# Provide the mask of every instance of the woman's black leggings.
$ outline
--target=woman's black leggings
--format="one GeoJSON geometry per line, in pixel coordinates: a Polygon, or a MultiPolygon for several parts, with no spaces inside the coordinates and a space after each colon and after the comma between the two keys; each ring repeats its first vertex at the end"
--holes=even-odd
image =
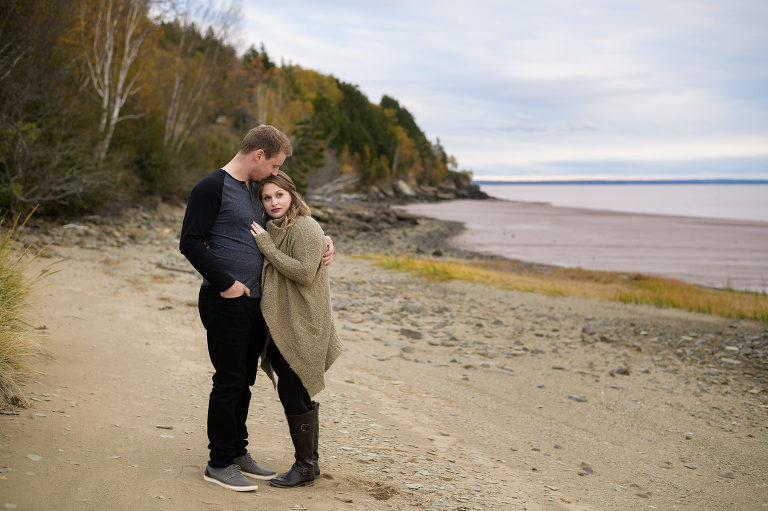
{"type": "Polygon", "coordinates": [[[302,415],[313,409],[311,398],[300,379],[285,360],[274,342],[270,341],[266,350],[267,358],[274,371],[278,378],[277,388],[280,401],[283,406],[286,415],[302,415]]]}

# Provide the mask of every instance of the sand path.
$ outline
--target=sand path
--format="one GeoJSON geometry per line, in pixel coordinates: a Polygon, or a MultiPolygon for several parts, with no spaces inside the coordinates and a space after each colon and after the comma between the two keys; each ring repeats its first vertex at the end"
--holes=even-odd
{"type": "MultiPolygon", "coordinates": [[[[35,362],[40,372],[23,387],[33,405],[17,415],[0,415],[0,505],[10,509],[326,510],[397,509],[458,510],[765,509],[768,503],[768,383],[741,370],[728,346],[768,337],[766,326],[674,311],[505,291],[463,283],[431,283],[374,267],[369,262],[339,254],[332,268],[334,303],[346,352],[328,374],[326,390],[321,395],[321,478],[313,487],[279,491],[264,484],[254,493],[235,493],[202,481],[202,470],[207,457],[204,423],[211,371],[195,303],[198,280],[175,250],[174,228],[153,241],[93,249],[54,245],[52,255],[63,260],[59,272],[44,279],[35,291],[30,321],[45,328],[47,358],[35,362]],[[683,363],[669,342],[682,339],[722,346],[724,362],[683,363]]],[[[292,452],[277,396],[266,377],[258,375],[249,422],[252,452],[257,460],[282,471],[289,468],[292,452]]]]}

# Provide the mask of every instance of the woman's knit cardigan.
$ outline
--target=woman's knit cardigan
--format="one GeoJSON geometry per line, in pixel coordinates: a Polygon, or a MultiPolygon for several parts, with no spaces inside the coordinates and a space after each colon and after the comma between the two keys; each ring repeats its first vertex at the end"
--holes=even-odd
{"type": "MultiPolygon", "coordinates": [[[[271,338],[291,368],[296,373],[312,397],[324,388],[324,374],[343,350],[333,322],[328,269],[321,264],[326,245],[323,232],[318,223],[310,217],[300,215],[292,226],[283,228],[284,218],[268,221],[267,231],[255,237],[259,249],[264,256],[261,307],[271,338]]],[[[262,356],[262,367],[274,383],[274,377],[266,356],[262,356]]]]}

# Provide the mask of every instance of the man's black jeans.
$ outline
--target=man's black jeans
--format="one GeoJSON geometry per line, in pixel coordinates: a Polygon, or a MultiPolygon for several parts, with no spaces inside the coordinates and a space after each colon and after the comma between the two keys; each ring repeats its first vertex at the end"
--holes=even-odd
{"type": "Polygon", "coordinates": [[[203,286],[200,291],[198,307],[202,323],[206,330],[209,355],[215,371],[212,380],[212,390],[210,394],[207,423],[210,454],[210,466],[222,469],[231,464],[234,458],[245,454],[248,434],[246,424],[251,394],[249,387],[254,384],[259,360],[266,339],[266,327],[260,308],[260,299],[243,296],[231,299],[223,298],[212,286],[203,286]]]}

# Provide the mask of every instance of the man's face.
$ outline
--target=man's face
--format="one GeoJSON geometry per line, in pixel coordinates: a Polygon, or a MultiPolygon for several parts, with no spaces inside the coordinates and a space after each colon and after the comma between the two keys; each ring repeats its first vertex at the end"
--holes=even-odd
{"type": "Polygon", "coordinates": [[[271,175],[276,175],[286,159],[286,155],[283,153],[278,153],[271,158],[267,159],[263,150],[259,149],[253,153],[253,163],[250,175],[250,179],[253,181],[258,182],[262,181],[271,175]]]}

